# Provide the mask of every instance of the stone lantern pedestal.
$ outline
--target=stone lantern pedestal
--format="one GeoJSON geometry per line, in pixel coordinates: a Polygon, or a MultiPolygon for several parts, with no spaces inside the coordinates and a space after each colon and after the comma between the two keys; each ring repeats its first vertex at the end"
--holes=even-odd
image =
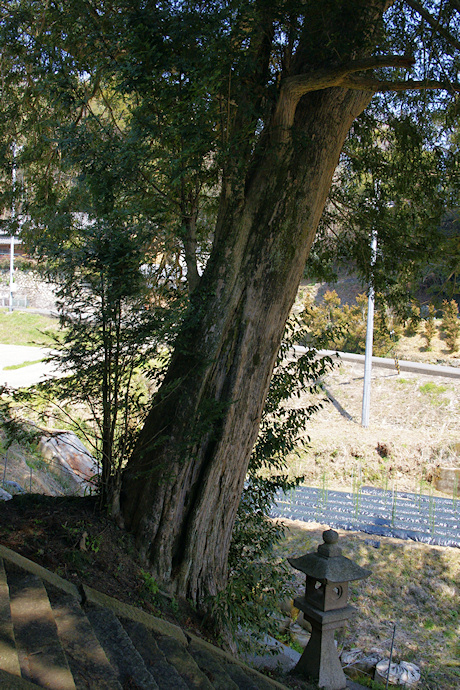
{"type": "Polygon", "coordinates": [[[311,637],[295,670],[318,681],[318,686],[327,690],[343,690],[346,686],[346,678],[336,651],[334,639],[335,630],[341,628],[356,609],[348,605],[348,582],[366,577],[371,573],[343,556],[338,544],[338,533],[332,530],[328,530],[323,533],[324,543],[318,546],[317,553],[313,552],[296,559],[288,559],[292,567],[306,574],[306,583],[305,596],[295,598],[294,603],[297,608],[302,611],[312,627],[311,637]]]}

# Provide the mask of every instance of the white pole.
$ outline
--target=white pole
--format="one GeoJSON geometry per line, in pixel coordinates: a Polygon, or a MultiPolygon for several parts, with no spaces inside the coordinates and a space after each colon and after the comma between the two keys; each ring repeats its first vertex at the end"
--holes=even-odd
{"type": "Polygon", "coordinates": [[[14,236],[10,236],[10,272],[9,295],[9,312],[13,312],[13,297],[14,275],[14,236]]]}
{"type": "MultiPolygon", "coordinates": [[[[10,270],[9,293],[9,312],[13,312],[13,295],[14,273],[14,238],[13,233],[10,238],[10,270]]],[[[16,154],[16,146],[13,142],[13,158],[12,177],[13,191],[15,191],[16,179],[16,166],[15,162],[16,154]]],[[[15,217],[15,206],[13,201],[11,212],[11,220],[14,221],[15,217]]]]}
{"type": "MultiPolygon", "coordinates": [[[[374,307],[374,290],[372,282],[369,288],[368,304],[367,323],[366,337],[365,356],[364,379],[362,409],[362,418],[361,425],[366,428],[369,426],[370,404],[371,382],[372,355],[373,343],[374,307]]],[[[371,267],[375,264],[377,249],[377,233],[373,229],[371,237],[371,267]]]]}

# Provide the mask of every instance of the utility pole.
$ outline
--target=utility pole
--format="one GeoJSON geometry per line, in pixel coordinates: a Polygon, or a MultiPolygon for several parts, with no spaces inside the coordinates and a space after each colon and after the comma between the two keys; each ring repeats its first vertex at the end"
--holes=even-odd
{"type": "Polygon", "coordinates": [[[13,312],[13,303],[14,281],[14,243],[15,239],[12,235],[10,238],[10,270],[9,293],[9,312],[13,312]]]}
{"type": "MultiPolygon", "coordinates": [[[[12,234],[10,238],[10,270],[9,293],[9,312],[13,312],[13,302],[14,280],[14,235],[12,234]]],[[[13,192],[15,191],[16,181],[16,165],[15,161],[16,157],[16,146],[13,142],[13,155],[12,178],[13,192]]],[[[14,198],[13,196],[13,200],[11,212],[11,220],[14,221],[16,212],[14,198]]]]}
{"type": "MultiPolygon", "coordinates": [[[[374,308],[374,298],[373,273],[371,270],[371,283],[369,287],[367,321],[365,355],[364,380],[362,408],[362,416],[361,425],[366,429],[369,425],[370,403],[372,358],[373,342],[374,308]]],[[[377,231],[373,229],[371,235],[371,267],[375,265],[377,250],[377,231]]]]}

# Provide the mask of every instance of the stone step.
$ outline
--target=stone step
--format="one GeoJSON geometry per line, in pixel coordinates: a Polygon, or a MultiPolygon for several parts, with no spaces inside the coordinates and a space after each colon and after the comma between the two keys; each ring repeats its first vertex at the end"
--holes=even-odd
{"type": "Polygon", "coordinates": [[[235,660],[232,656],[190,633],[186,633],[179,627],[105,595],[84,585],[77,587],[34,563],[0,546],[0,687],[7,689],[45,687],[54,690],[163,690],[281,690],[285,687],[235,660]]]}
{"type": "Polygon", "coordinates": [[[185,682],[187,687],[196,690],[212,690],[213,686],[205,673],[199,667],[191,655],[189,654],[185,645],[176,639],[169,637],[153,633],[159,648],[163,652],[169,663],[175,667],[178,673],[185,682]]]}
{"type": "Polygon", "coordinates": [[[45,584],[56,624],[61,644],[65,652],[74,680],[77,690],[86,690],[92,686],[98,690],[122,690],[122,686],[118,681],[117,676],[108,659],[89,621],[81,607],[79,601],[67,593],[49,584],[45,584]]]}
{"type": "Polygon", "coordinates": [[[191,634],[189,640],[188,650],[202,669],[213,669],[211,670],[220,676],[213,682],[214,686],[221,682],[223,690],[226,687],[242,690],[288,690],[285,686],[274,680],[265,676],[257,670],[238,660],[233,657],[227,652],[215,647],[206,641],[191,634]],[[228,676],[228,687],[224,684],[228,676]]]}
{"type": "Polygon", "coordinates": [[[131,619],[121,618],[120,621],[130,637],[137,650],[142,657],[147,668],[155,680],[160,690],[188,690],[188,686],[174,667],[168,661],[163,653],[159,648],[157,643],[151,631],[146,626],[139,622],[131,619]]]}
{"type": "Polygon", "coordinates": [[[3,560],[0,556],[0,668],[9,674],[20,677],[21,673],[14,635],[9,596],[9,589],[3,560]]]}
{"type": "Polygon", "coordinates": [[[211,681],[215,690],[239,690],[238,686],[226,671],[222,661],[202,646],[195,642],[191,642],[186,649],[191,655],[199,667],[204,671],[206,670],[206,674],[211,681]]]}
{"type": "MultiPolygon", "coordinates": [[[[249,676],[246,671],[242,669],[239,665],[235,664],[225,664],[225,669],[233,681],[237,686],[239,690],[259,690],[260,685],[249,676]]],[[[272,690],[274,686],[270,686],[270,690],[272,690]]]]}
{"type": "Polygon", "coordinates": [[[128,634],[115,614],[110,610],[88,602],[84,607],[84,611],[116,674],[119,683],[124,687],[133,687],[139,690],[158,690],[157,684],[147,669],[141,656],[134,646],[128,634]]]}
{"type": "Polygon", "coordinates": [[[46,590],[40,578],[19,568],[13,564],[7,563],[5,567],[10,596],[10,604],[14,633],[22,677],[38,685],[55,690],[76,690],[74,681],[58,636],[57,629],[46,590]]]}
{"type": "Polygon", "coordinates": [[[14,674],[11,674],[1,669],[0,670],[0,687],[4,690],[37,690],[39,686],[34,683],[28,681],[21,677],[14,674]]]}

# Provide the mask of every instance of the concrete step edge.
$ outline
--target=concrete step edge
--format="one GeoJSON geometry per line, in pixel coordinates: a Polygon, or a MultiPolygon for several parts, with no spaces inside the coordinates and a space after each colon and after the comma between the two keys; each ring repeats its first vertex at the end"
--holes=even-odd
{"type": "Polygon", "coordinates": [[[16,564],[7,564],[6,570],[10,595],[11,613],[22,676],[37,685],[56,690],[75,690],[75,683],[61,641],[51,605],[43,580],[36,574],[17,568],[16,564]]]}
{"type": "Polygon", "coordinates": [[[0,669],[0,687],[4,688],[4,690],[37,690],[39,686],[29,681],[0,669]]]}
{"type": "Polygon", "coordinates": [[[160,635],[156,635],[156,640],[159,648],[163,653],[169,664],[173,666],[189,688],[195,688],[201,690],[212,690],[212,685],[206,673],[202,670],[188,650],[188,645],[181,642],[176,639],[169,636],[160,635]]]}
{"type": "Polygon", "coordinates": [[[85,683],[90,682],[100,690],[121,690],[121,686],[118,682],[115,671],[106,654],[79,600],[49,584],[46,587],[54,616],[61,644],[67,657],[69,666],[74,678],[77,689],[83,682],[83,687],[86,687],[85,683]]]}
{"type": "Polygon", "coordinates": [[[9,589],[5,570],[2,558],[0,556],[0,669],[20,678],[21,673],[19,659],[15,641],[13,624],[11,614],[9,589]]]}
{"type": "Polygon", "coordinates": [[[134,682],[136,687],[154,690],[159,690],[157,683],[132,641],[119,618],[113,610],[99,605],[91,604],[85,607],[85,612],[95,634],[113,668],[115,669],[120,684],[124,687],[129,677],[134,682]]]}
{"type": "Polygon", "coordinates": [[[187,690],[188,687],[183,679],[178,673],[174,665],[170,664],[164,654],[160,649],[156,640],[154,631],[145,627],[139,622],[132,619],[118,618],[131,639],[133,644],[143,659],[145,664],[159,686],[164,690],[187,690]]]}
{"type": "Polygon", "coordinates": [[[217,647],[197,636],[191,633],[187,633],[187,636],[191,642],[197,645],[201,645],[205,649],[216,655],[221,657],[226,663],[238,665],[252,676],[271,683],[274,689],[281,690],[288,690],[287,686],[265,675],[230,653],[217,647]]]}
{"type": "Polygon", "coordinates": [[[118,616],[130,619],[142,623],[146,627],[160,634],[173,637],[184,644],[187,644],[187,638],[183,631],[180,627],[149,614],[138,608],[120,601],[83,584],[82,588],[87,602],[98,605],[111,610],[118,616]]]}
{"type": "Polygon", "coordinates": [[[81,596],[77,587],[73,584],[23,556],[0,544],[0,555],[4,560],[12,563],[18,567],[40,577],[41,579],[70,594],[81,601],[81,596]]]}
{"type": "MultiPolygon", "coordinates": [[[[126,604],[82,583],[82,588],[86,601],[111,609],[115,614],[141,623],[155,632],[164,635],[173,637],[187,646],[192,641],[224,659],[226,663],[234,663],[249,671],[254,676],[270,682],[276,690],[286,690],[286,686],[266,676],[231,654],[191,633],[185,633],[179,626],[149,614],[134,606],[126,604]]],[[[81,593],[75,585],[28,559],[0,544],[0,556],[25,570],[37,575],[50,584],[70,594],[80,601],[82,598],[81,593]]]]}
{"type": "Polygon", "coordinates": [[[238,690],[238,686],[232,679],[225,669],[231,665],[222,662],[222,658],[207,650],[200,646],[190,643],[187,649],[199,667],[204,672],[211,672],[213,676],[212,682],[214,687],[223,690],[238,690]]]}

